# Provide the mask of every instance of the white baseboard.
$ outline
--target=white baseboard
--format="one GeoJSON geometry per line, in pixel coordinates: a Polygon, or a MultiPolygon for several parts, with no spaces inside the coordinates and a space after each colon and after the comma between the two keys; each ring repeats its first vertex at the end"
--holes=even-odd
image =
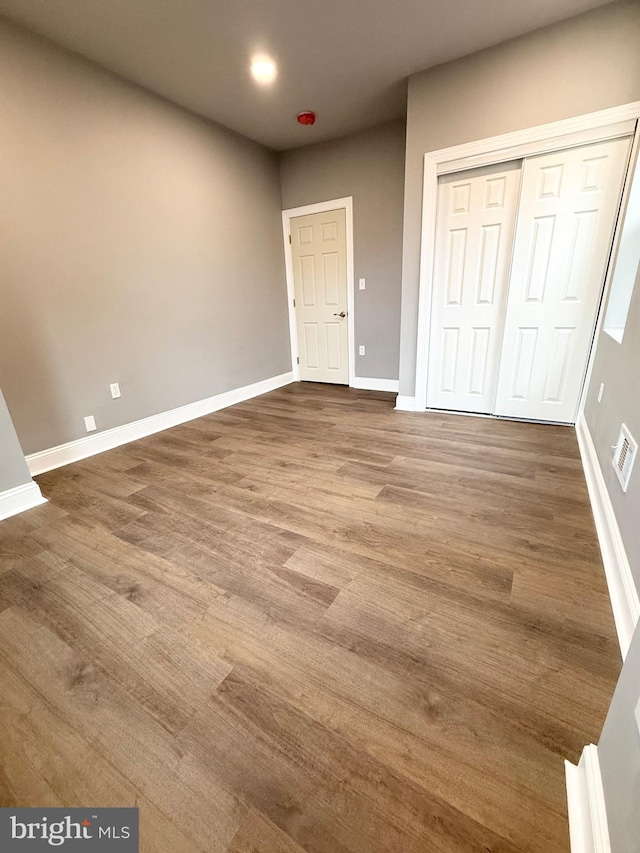
{"type": "Polygon", "coordinates": [[[399,380],[379,378],[359,377],[354,377],[350,386],[357,389],[397,393],[399,389],[399,380]]]}
{"type": "Polygon", "coordinates": [[[26,484],[18,486],[0,493],[0,521],[30,509],[47,502],[42,495],[38,483],[31,482],[26,484]]]}
{"type": "Polygon", "coordinates": [[[578,765],[565,761],[566,786],[570,829],[570,841],[571,853],[611,853],[604,793],[599,763],[597,747],[592,744],[585,747],[578,765]]]}
{"type": "Polygon", "coordinates": [[[615,623],[623,659],[625,658],[637,623],[640,616],[640,601],[609,494],[584,414],[580,414],[576,426],[576,431],[586,480],[610,596],[615,623]]]}
{"type": "Polygon", "coordinates": [[[395,409],[399,411],[413,412],[417,411],[416,404],[416,400],[415,396],[407,396],[398,394],[396,398],[396,402],[395,409]]]}
{"type": "Polygon", "coordinates": [[[52,448],[28,455],[26,459],[31,475],[37,475],[125,444],[258,396],[294,382],[292,371],[236,389],[235,389],[171,410],[101,432],[52,448]]]}

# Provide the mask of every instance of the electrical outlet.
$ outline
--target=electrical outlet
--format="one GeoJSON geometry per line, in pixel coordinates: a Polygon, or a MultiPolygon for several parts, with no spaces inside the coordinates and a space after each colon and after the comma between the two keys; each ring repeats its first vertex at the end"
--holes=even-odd
{"type": "Polygon", "coordinates": [[[360,345],[359,348],[359,354],[360,356],[364,356],[365,354],[365,347],[364,345],[360,345]]]}
{"type": "Polygon", "coordinates": [[[94,415],[85,416],[84,420],[87,433],[88,432],[94,431],[97,429],[94,415]]]}
{"type": "Polygon", "coordinates": [[[640,699],[636,705],[635,712],[635,716],[636,724],[639,732],[640,734],[640,699]]]}
{"type": "Polygon", "coordinates": [[[121,393],[119,383],[110,383],[110,389],[111,395],[113,399],[121,398],[121,393]]]}
{"type": "Polygon", "coordinates": [[[602,401],[604,390],[604,383],[601,383],[600,386],[597,398],[597,402],[599,403],[602,401]]]}
{"type": "Polygon", "coordinates": [[[365,278],[360,278],[359,281],[359,289],[361,290],[365,290],[365,278]]]}

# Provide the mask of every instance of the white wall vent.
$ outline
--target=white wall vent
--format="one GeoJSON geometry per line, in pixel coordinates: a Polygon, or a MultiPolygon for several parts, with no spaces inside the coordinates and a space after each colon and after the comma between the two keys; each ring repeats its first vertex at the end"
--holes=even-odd
{"type": "Polygon", "coordinates": [[[615,445],[612,463],[622,487],[623,492],[626,492],[633,465],[638,447],[637,443],[633,438],[624,423],[621,428],[617,444],[615,445]]]}

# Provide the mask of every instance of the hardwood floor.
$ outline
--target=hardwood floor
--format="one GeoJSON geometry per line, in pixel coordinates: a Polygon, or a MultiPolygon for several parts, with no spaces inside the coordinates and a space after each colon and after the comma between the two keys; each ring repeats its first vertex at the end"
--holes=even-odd
{"type": "Polygon", "coordinates": [[[597,740],[621,665],[574,432],[566,428],[443,415],[394,413],[392,395],[298,384],[37,478],[50,503],[0,524],[0,806],[139,806],[143,852],[384,853],[490,851],[505,853],[568,853],[563,757],[576,761],[584,744],[597,740]]]}

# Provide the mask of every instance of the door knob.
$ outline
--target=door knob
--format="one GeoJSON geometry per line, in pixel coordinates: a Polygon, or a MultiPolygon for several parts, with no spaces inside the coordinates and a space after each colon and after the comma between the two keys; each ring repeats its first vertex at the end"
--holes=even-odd
{"type": "Polygon", "coordinates": [[[346,313],[343,311],[339,313],[334,313],[333,316],[335,316],[343,318],[346,316],[346,313]]]}

